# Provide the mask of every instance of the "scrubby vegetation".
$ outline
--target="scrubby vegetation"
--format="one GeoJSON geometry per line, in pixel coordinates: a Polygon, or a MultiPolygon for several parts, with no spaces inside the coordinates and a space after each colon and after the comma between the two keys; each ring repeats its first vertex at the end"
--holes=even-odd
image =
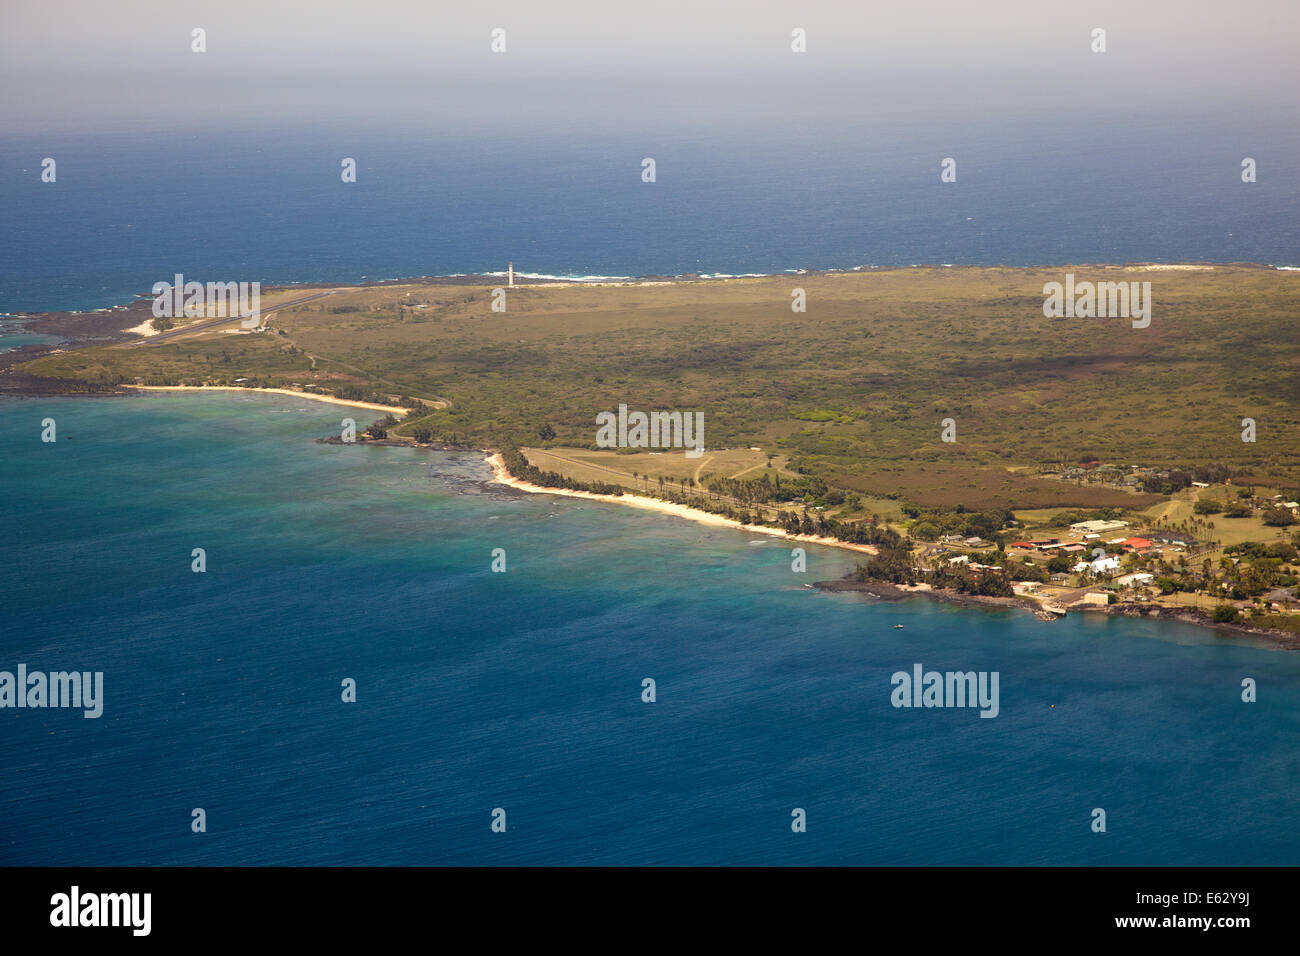
{"type": "MultiPolygon", "coordinates": [[[[582,449],[594,443],[594,415],[623,401],[644,409],[703,410],[709,447],[762,446],[791,459],[808,484],[778,490],[775,481],[715,490],[759,504],[838,495],[894,496],[925,509],[1142,508],[1190,483],[1248,474],[1261,483],[1300,474],[1300,378],[1293,374],[1300,352],[1291,320],[1300,308],[1300,291],[1292,277],[1264,268],[1230,266],[1175,274],[1150,273],[1159,313],[1147,330],[1121,322],[1052,320],[1042,317],[1042,285],[1060,279],[1060,269],[903,269],[798,278],[811,303],[806,316],[790,313],[788,277],[650,286],[527,286],[512,290],[508,313],[492,313],[488,287],[394,283],[276,312],[274,335],[234,336],[215,333],[142,347],[77,349],[25,363],[23,372],[97,385],[202,383],[239,379],[280,386],[309,381],[341,397],[383,401],[396,394],[448,398],[450,409],[410,418],[393,431],[399,436],[426,429],[431,440],[487,446],[503,436],[582,449]],[[1088,478],[1106,477],[1105,461],[1159,466],[1126,488],[1088,478]],[[1239,440],[1243,415],[1260,422],[1258,442],[1239,440]],[[941,420],[957,421],[957,442],[940,442],[941,420]],[[1090,465],[1086,478],[1067,477],[1078,464],[1090,465]]],[[[1086,267],[1091,279],[1128,280],[1138,275],[1117,267],[1086,267]]]]}

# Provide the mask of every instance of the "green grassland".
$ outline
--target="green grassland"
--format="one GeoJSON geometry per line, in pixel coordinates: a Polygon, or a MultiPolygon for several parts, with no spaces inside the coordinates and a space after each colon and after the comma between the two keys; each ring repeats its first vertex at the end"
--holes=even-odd
{"type": "Polygon", "coordinates": [[[899,498],[922,505],[1043,509],[1108,506],[1144,510],[1161,499],[1117,488],[1038,478],[1037,469],[1089,459],[1168,468],[1220,462],[1280,487],[1295,487],[1300,471],[1300,350],[1294,330],[1300,311],[1300,275],[1255,267],[1220,266],[1195,272],[1079,266],[1053,269],[924,268],[659,284],[521,286],[508,291],[506,313],[492,312],[492,286],[409,283],[360,288],[274,314],[267,334],[204,333],[168,343],[90,348],[45,356],[22,367],[35,375],[100,383],[217,383],[245,377],[265,385],[308,384],[448,401],[451,406],[400,425],[397,435],[427,428],[435,439],[490,445],[507,439],[569,458],[582,450],[582,465],[655,475],[698,466],[676,451],[638,461],[594,448],[597,412],[617,409],[703,411],[708,450],[762,448],[762,454],[711,463],[705,471],[730,477],[750,464],[798,472],[865,497],[866,512],[899,498]],[[1061,281],[1068,270],[1080,281],[1151,281],[1151,327],[1137,330],[1125,319],[1048,319],[1042,313],[1044,282],[1061,281]],[[1258,422],[1257,443],[1241,442],[1241,419],[1258,422]],[[957,442],[939,441],[944,418],[956,420],[957,442]],[[806,290],[807,313],[791,312],[791,292],[806,290]]]}

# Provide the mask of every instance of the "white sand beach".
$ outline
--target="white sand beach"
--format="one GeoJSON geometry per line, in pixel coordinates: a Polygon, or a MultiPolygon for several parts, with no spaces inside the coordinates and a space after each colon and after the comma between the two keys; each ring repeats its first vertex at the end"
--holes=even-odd
{"type": "Polygon", "coordinates": [[[328,395],[277,388],[247,388],[236,386],[162,386],[124,385],[123,387],[145,391],[230,391],[254,394],[278,394],[338,405],[354,407],[403,415],[408,414],[409,408],[352,400],[347,400],[328,395]]]}
{"type": "Polygon", "coordinates": [[[630,493],[620,496],[595,494],[590,492],[539,486],[516,479],[507,472],[501,454],[492,454],[484,460],[493,470],[493,481],[528,493],[556,495],[624,505],[671,515],[709,525],[774,536],[792,542],[809,543],[869,554],[878,553],[873,545],[849,543],[817,535],[791,535],[780,529],[766,526],[747,525],[735,520],[680,504],[630,493]]]}
{"type": "Polygon", "coordinates": [[[135,334],[147,338],[161,333],[152,326],[153,318],[146,320],[140,324],[124,330],[126,333],[135,334]]]}

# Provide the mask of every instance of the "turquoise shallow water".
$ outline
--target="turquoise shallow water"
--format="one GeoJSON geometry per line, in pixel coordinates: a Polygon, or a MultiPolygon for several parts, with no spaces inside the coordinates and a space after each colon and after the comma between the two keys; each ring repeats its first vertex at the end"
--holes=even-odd
{"type": "Polygon", "coordinates": [[[314,444],[352,411],[288,397],[182,395],[110,400],[0,400],[0,572],[4,585],[0,669],[104,671],[104,715],[93,721],[72,710],[0,710],[0,862],[12,864],[837,863],[890,864],[1293,864],[1299,849],[1300,658],[1179,624],[1073,617],[1048,625],[1020,613],[965,610],[924,602],[885,605],[807,590],[803,581],[840,576],[854,564],[850,554],[810,547],[808,575],[791,573],[788,549],[772,539],[607,505],[492,490],[479,455],[314,444]],[[893,709],[890,676],[919,662],[930,669],[999,671],[1000,715],[993,720],[966,709],[893,709]],[[1240,681],[1258,680],[1259,703],[1241,703],[1240,681]],[[1108,833],[1089,831],[1092,808],[1107,810],[1108,833]],[[358,681],[357,703],[340,702],[342,678],[358,681]],[[808,811],[807,833],[790,832],[793,807],[808,811]],[[40,442],[41,419],[56,419],[58,442],[40,442]],[[192,808],[207,810],[207,833],[190,832],[192,808]],[[642,678],[657,680],[657,702],[640,701],[642,678]],[[207,573],[189,570],[194,547],[206,549],[207,573]],[[490,831],[493,808],[507,810],[507,832],[490,831]],[[489,571],[496,547],[507,553],[507,573],[489,571]]]}
{"type": "Polygon", "coordinates": [[[8,351],[22,346],[38,344],[53,344],[59,341],[59,337],[28,332],[23,324],[7,320],[0,319],[0,352],[8,351]]]}

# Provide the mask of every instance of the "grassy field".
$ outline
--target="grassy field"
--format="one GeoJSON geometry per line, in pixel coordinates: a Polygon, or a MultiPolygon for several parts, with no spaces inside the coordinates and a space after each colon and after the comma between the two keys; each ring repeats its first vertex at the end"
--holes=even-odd
{"type": "MultiPolygon", "coordinates": [[[[1197,499],[1211,499],[1221,502],[1236,498],[1237,487],[1222,485],[1182,492],[1147,510],[1145,514],[1152,522],[1161,521],[1165,527],[1185,528],[1201,539],[1214,539],[1227,546],[1249,541],[1286,540],[1295,529],[1265,525],[1258,513],[1245,517],[1229,518],[1222,514],[1202,515],[1193,511],[1197,499]]],[[[1255,492],[1265,496],[1273,495],[1278,489],[1255,486],[1255,492]]]]}
{"type": "MultiPolygon", "coordinates": [[[[581,481],[617,484],[629,489],[652,493],[660,491],[705,487],[715,477],[754,479],[765,472],[770,478],[779,474],[783,480],[796,481],[800,475],[790,470],[784,456],[776,455],[770,460],[764,451],[746,448],[706,451],[700,458],[688,458],[679,450],[659,452],[612,453],[602,450],[555,447],[522,449],[530,462],[543,470],[558,472],[581,481]]],[[[877,515],[885,525],[903,521],[902,510],[896,500],[859,495],[854,501],[825,509],[827,515],[855,520],[877,515]]],[[[761,510],[770,516],[782,508],[803,510],[791,504],[766,506],[761,510]]]]}
{"type": "MultiPolygon", "coordinates": [[[[711,475],[724,475],[728,477],[751,476],[768,467],[768,458],[763,452],[742,448],[707,451],[699,458],[687,458],[681,450],[621,452],[613,454],[605,450],[594,451],[580,448],[555,447],[550,449],[528,448],[530,461],[542,468],[558,470],[561,464],[567,464],[576,477],[587,479],[593,478],[624,484],[629,487],[643,485],[635,476],[661,476],[673,483],[679,483],[682,478],[700,481],[711,475]]],[[[775,471],[789,478],[798,477],[788,469],[788,461],[783,455],[774,457],[771,463],[775,471]]]]}
{"type": "Polygon", "coordinates": [[[869,509],[901,498],[923,505],[1041,509],[1112,506],[1146,510],[1161,499],[1124,490],[1042,479],[1036,470],[1093,458],[1126,465],[1187,466],[1217,462],[1254,473],[1256,482],[1295,487],[1300,471],[1300,356],[1293,325],[1300,312],[1300,275],[1253,267],[1217,267],[1189,272],[1078,266],[1058,269],[934,268],[660,284],[520,286],[507,292],[507,312],[492,312],[492,286],[408,283],[353,290],[275,314],[269,335],[206,333],[163,344],[85,349],[46,356],[23,367],[37,375],[102,382],[227,382],[241,376],[268,385],[317,384],[450,401],[450,406],[398,430],[430,429],[436,439],[491,444],[506,438],[579,461],[572,467],[675,477],[688,466],[730,476],[750,465],[801,472],[870,498],[869,509]],[[674,453],[640,457],[594,451],[597,412],[616,410],[620,401],[635,409],[704,412],[708,466],[674,453]],[[1151,327],[1137,330],[1124,319],[1047,319],[1042,312],[1044,282],[1061,281],[1068,270],[1080,281],[1151,281],[1151,327]],[[1241,442],[1242,418],[1257,420],[1258,442],[1241,442]],[[940,442],[941,420],[956,421],[956,443],[940,442]],[[794,288],[806,290],[807,313],[790,311],[794,288]]]}

